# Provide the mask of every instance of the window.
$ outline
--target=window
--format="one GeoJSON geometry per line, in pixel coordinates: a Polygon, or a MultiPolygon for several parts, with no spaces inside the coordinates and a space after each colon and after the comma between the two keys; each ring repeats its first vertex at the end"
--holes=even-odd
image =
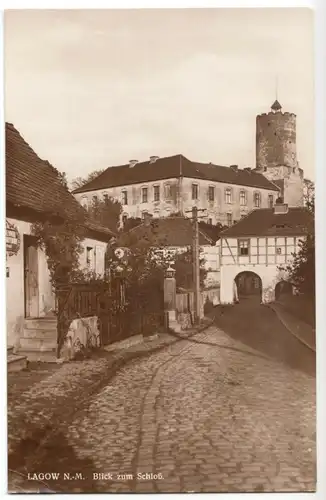
{"type": "Polygon", "coordinates": [[[209,186],[208,191],[208,197],[209,201],[213,202],[215,198],[215,190],[214,186],[209,186]]]}
{"type": "Polygon", "coordinates": [[[257,193],[254,193],[254,205],[257,209],[258,208],[261,206],[261,196],[259,192],[255,192],[257,193]]]}
{"type": "Polygon", "coordinates": [[[273,196],[274,195],[270,194],[268,196],[268,204],[269,208],[272,208],[273,206],[273,196]]]}
{"type": "Polygon", "coordinates": [[[240,205],[243,206],[247,204],[247,199],[246,192],[243,190],[241,190],[240,193],[240,205]]]}
{"type": "Polygon", "coordinates": [[[147,187],[143,187],[142,190],[142,203],[147,203],[148,201],[148,189],[147,187]]]}
{"type": "Polygon", "coordinates": [[[165,198],[169,200],[172,198],[172,189],[171,184],[165,184],[164,189],[165,194],[165,198]]]}
{"type": "Polygon", "coordinates": [[[227,225],[230,226],[232,225],[232,213],[227,213],[227,225]]]}
{"type": "Polygon", "coordinates": [[[240,256],[248,256],[249,254],[249,249],[250,241],[249,239],[245,239],[243,240],[238,240],[238,251],[240,256]]]}
{"type": "Polygon", "coordinates": [[[225,203],[230,204],[232,203],[232,192],[231,188],[226,188],[225,191],[225,203]]]}
{"type": "Polygon", "coordinates": [[[91,260],[92,252],[93,248],[91,247],[86,247],[86,264],[89,269],[91,265],[91,260]]]}
{"type": "Polygon", "coordinates": [[[192,198],[193,200],[197,200],[198,198],[198,184],[192,184],[192,198]]]}
{"type": "Polygon", "coordinates": [[[154,186],[154,202],[156,202],[160,201],[160,186],[156,185],[158,186],[154,186]]]}
{"type": "Polygon", "coordinates": [[[122,204],[124,205],[128,205],[128,195],[127,190],[123,190],[122,193],[122,204]]]}

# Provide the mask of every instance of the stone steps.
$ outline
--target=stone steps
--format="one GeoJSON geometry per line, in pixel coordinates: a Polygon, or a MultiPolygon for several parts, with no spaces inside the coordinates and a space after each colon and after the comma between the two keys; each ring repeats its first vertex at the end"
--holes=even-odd
{"type": "Polygon", "coordinates": [[[41,351],[49,349],[56,348],[57,343],[56,338],[40,337],[34,337],[30,338],[22,337],[20,340],[20,351],[25,349],[30,350],[39,350],[41,351]]]}
{"type": "Polygon", "coordinates": [[[20,349],[19,352],[20,355],[27,357],[28,361],[52,362],[57,362],[57,352],[56,354],[57,349],[55,348],[50,348],[39,351],[41,350],[29,349],[20,349]]]}
{"type": "Polygon", "coordinates": [[[24,324],[24,331],[23,336],[20,340],[19,354],[27,356],[28,360],[32,361],[55,362],[57,358],[56,356],[57,346],[57,317],[45,317],[43,318],[37,318],[25,319],[24,324]]]}
{"type": "Polygon", "coordinates": [[[24,329],[30,331],[40,330],[43,331],[56,331],[57,329],[57,318],[48,318],[44,317],[44,318],[25,319],[24,324],[24,329]]]}
{"type": "Polygon", "coordinates": [[[20,371],[26,368],[27,366],[27,358],[25,355],[19,354],[14,354],[12,345],[7,348],[7,371],[10,372],[15,372],[20,371]]]}

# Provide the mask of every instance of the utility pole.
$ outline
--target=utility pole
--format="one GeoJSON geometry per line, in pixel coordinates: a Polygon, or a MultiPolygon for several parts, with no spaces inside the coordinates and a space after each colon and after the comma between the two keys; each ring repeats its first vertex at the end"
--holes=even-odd
{"type": "Polygon", "coordinates": [[[200,319],[200,273],[199,250],[199,236],[198,215],[198,211],[197,207],[193,207],[192,212],[192,216],[194,228],[193,235],[193,266],[194,288],[195,315],[195,324],[198,324],[200,319]]]}
{"type": "Polygon", "coordinates": [[[195,319],[195,324],[198,324],[200,320],[200,262],[199,235],[198,212],[202,212],[207,209],[198,209],[196,206],[191,209],[193,225],[193,240],[192,244],[193,266],[193,279],[194,291],[195,319]]]}

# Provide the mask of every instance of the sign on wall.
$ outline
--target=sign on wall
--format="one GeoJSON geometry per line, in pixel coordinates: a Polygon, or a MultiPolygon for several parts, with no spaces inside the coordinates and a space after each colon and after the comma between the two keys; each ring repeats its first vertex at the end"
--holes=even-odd
{"type": "Polygon", "coordinates": [[[10,223],[6,220],[6,254],[9,256],[15,255],[18,253],[20,246],[20,237],[18,229],[14,225],[10,223]]]}

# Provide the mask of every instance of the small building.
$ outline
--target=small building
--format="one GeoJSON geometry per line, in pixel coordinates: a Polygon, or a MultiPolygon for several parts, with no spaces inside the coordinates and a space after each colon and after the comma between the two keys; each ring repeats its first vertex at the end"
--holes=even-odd
{"type": "MultiPolygon", "coordinates": [[[[39,158],[12,124],[6,123],[6,241],[8,248],[14,251],[7,251],[6,273],[7,305],[7,338],[9,346],[20,348],[29,322],[34,324],[47,317],[55,308],[55,299],[45,253],[39,248],[31,230],[33,223],[48,221],[60,224],[65,220],[83,220],[86,237],[83,243],[84,251],[80,258],[80,267],[103,274],[105,267],[105,255],[107,244],[114,235],[110,230],[89,219],[88,215],[61,181],[59,172],[49,163],[39,158]]],[[[30,344],[30,339],[24,344],[30,344]]],[[[33,335],[29,330],[29,336],[33,335]]]]}
{"type": "Polygon", "coordinates": [[[279,268],[290,263],[293,258],[293,253],[298,253],[300,240],[304,240],[313,223],[313,218],[310,212],[304,207],[289,207],[279,200],[273,208],[255,210],[232,227],[221,232],[221,237],[217,244],[220,257],[220,272],[221,278],[220,299],[221,303],[227,304],[234,303],[237,290],[239,301],[243,295],[254,294],[264,303],[273,301],[275,297],[275,289],[286,277],[286,273],[279,268]]]}
{"type": "MultiPolygon", "coordinates": [[[[155,219],[147,216],[142,224],[135,227],[120,237],[119,243],[126,246],[131,245],[138,241],[148,242],[152,247],[156,249],[158,255],[167,261],[173,261],[176,255],[186,252],[192,246],[193,240],[193,226],[191,220],[182,216],[170,217],[155,219]]],[[[200,257],[204,259],[204,266],[207,271],[205,283],[208,286],[213,286],[219,284],[219,262],[215,244],[218,237],[209,236],[203,230],[199,229],[199,235],[200,257]]]]}

